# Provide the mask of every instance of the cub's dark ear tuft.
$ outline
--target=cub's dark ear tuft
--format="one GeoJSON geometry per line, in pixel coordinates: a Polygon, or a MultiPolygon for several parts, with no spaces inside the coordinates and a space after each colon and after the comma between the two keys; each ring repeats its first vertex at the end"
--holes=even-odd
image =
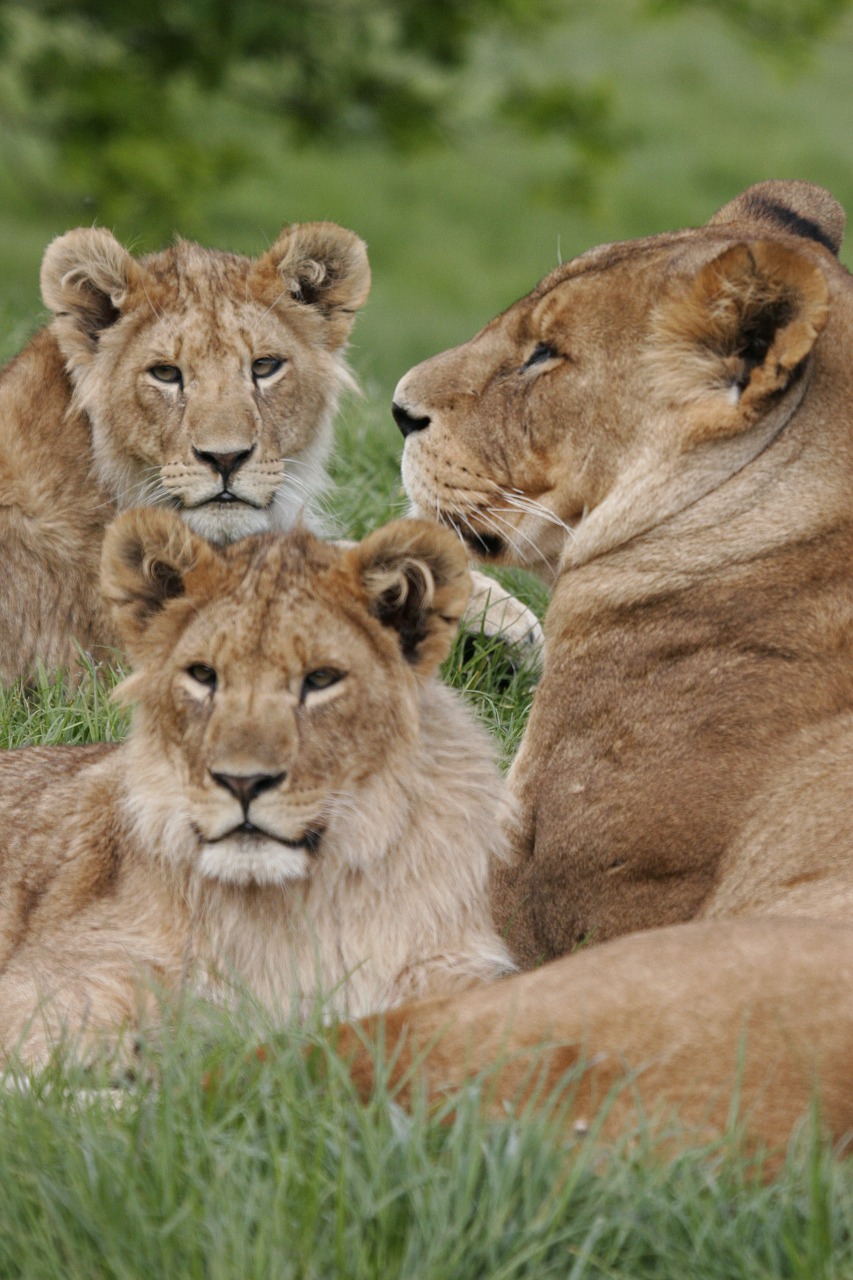
{"type": "Polygon", "coordinates": [[[114,623],[126,649],[133,659],[140,656],[145,647],[144,639],[150,627],[171,602],[187,594],[188,577],[198,575],[211,567],[217,554],[204,540],[194,534],[176,514],[156,508],[138,508],[122,514],[107,529],[103,547],[101,565],[101,592],[111,611],[114,623]]]}
{"type": "Polygon", "coordinates": [[[460,541],[445,528],[424,521],[404,519],[390,523],[369,536],[348,554],[355,564],[372,613],[381,624],[397,632],[403,656],[422,674],[432,674],[449,653],[459,620],[471,595],[471,581],[467,555],[460,541]]]}
{"type": "Polygon", "coordinates": [[[140,276],[140,268],[134,259],[105,228],[71,230],[50,243],[43,257],[40,280],[43,300],[55,317],[54,328],[64,354],[75,363],[85,363],[96,349],[98,336],[117,320],[128,295],[140,276]]]}
{"type": "Polygon", "coordinates": [[[845,210],[826,189],[810,183],[799,181],[767,181],[752,186],[722,208],[710,219],[710,226],[731,223],[749,223],[769,231],[774,230],[816,241],[837,255],[842,244],[846,221],[845,210]]]}
{"type": "Polygon", "coordinates": [[[323,320],[326,343],[330,350],[338,350],[347,340],[357,311],[362,307],[369,293],[371,278],[365,243],[354,233],[329,221],[293,225],[283,230],[271,249],[256,262],[252,274],[252,286],[263,295],[268,296],[270,305],[277,305],[282,298],[312,311],[323,320]]]}

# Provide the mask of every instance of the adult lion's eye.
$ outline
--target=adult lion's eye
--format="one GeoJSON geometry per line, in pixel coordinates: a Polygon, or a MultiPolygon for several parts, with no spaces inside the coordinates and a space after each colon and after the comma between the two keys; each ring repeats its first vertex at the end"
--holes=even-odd
{"type": "Polygon", "coordinates": [[[170,384],[182,384],[182,375],[180,370],[177,366],[163,363],[150,367],[148,371],[153,378],[160,382],[170,384]]]}
{"type": "Polygon", "coordinates": [[[269,356],[255,359],[251,366],[253,378],[258,379],[264,379],[270,377],[280,369],[284,363],[283,359],[276,357],[269,356]]]}
{"type": "Polygon", "coordinates": [[[301,695],[303,699],[309,693],[325,689],[337,683],[343,679],[346,673],[332,668],[322,668],[307,673],[303,679],[301,695]]]}
{"type": "Polygon", "coordinates": [[[559,354],[554,348],[545,343],[540,342],[535,347],[527,359],[521,367],[523,371],[552,359],[558,358],[559,354]]]}
{"type": "Polygon", "coordinates": [[[199,664],[193,664],[187,668],[187,674],[198,683],[215,690],[217,683],[217,673],[212,667],[206,664],[197,663],[199,664]]]}

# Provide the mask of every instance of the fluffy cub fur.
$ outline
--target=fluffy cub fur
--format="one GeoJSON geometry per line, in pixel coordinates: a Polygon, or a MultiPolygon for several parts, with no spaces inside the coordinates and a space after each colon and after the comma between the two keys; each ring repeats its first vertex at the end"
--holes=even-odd
{"type": "Polygon", "coordinates": [[[290,525],[323,487],[339,390],[351,381],[342,354],[355,314],[367,297],[370,279],[365,246],[357,236],[329,222],[286,227],[269,251],[255,260],[183,242],[140,259],[134,258],[104,228],[72,230],[49,245],[41,267],[42,296],[54,319],[0,375],[0,547],[0,683],[30,674],[38,658],[49,667],[74,665],[79,650],[114,644],[115,636],[98,594],[98,567],[104,528],[117,510],[144,503],[177,509],[192,529],[217,543],[290,525]]]}
{"type": "Polygon", "coordinates": [[[853,287],[837,257],[845,213],[827,192],[804,183],[771,181],[749,189],[700,227],[592,250],[560,267],[469,342],[411,370],[397,387],[397,414],[410,424],[403,460],[405,483],[418,509],[458,528],[486,557],[548,567],[558,576],[546,625],[546,669],[509,784],[521,804],[512,867],[496,875],[495,910],[524,961],[558,956],[577,944],[706,914],[792,913],[850,918],[853,896],[849,764],[853,756],[853,365],[853,287]]]}
{"type": "Polygon", "coordinates": [[[503,790],[489,738],[457,697],[434,678],[470,592],[466,556],[451,534],[417,521],[396,521],[350,550],[321,543],[307,532],[258,536],[216,550],[171,512],[140,510],[128,512],[107,531],[101,579],[116,629],[135,666],[119,695],[136,706],[130,739],[120,745],[23,749],[0,754],[0,1045],[38,1064],[62,1029],[88,1044],[144,1018],[152,981],[171,991],[185,982],[219,999],[235,976],[272,1010],[285,1012],[325,992],[333,1009],[358,1014],[412,997],[489,980],[512,966],[490,920],[486,896],[489,862],[502,854],[503,790]]]}
{"type": "MultiPolygon", "coordinates": [[[[853,929],[803,920],[691,923],[633,935],[568,957],[493,986],[395,1009],[382,1019],[384,1052],[401,1102],[424,1091],[435,1100],[484,1071],[483,1097],[501,1115],[508,1104],[549,1101],[557,1089],[568,1106],[557,1112],[572,1135],[583,1136],[594,1126],[597,1137],[607,1139],[650,1126],[678,1145],[718,1137],[736,1120],[751,1145],[768,1149],[774,1165],[783,1154],[795,1128],[817,1103],[826,1132],[835,1142],[850,1138],[853,1123],[853,929]]],[[[364,1094],[369,1093],[375,1076],[373,1052],[377,1018],[364,1025],[339,1029],[339,1043],[364,1094]]]]}

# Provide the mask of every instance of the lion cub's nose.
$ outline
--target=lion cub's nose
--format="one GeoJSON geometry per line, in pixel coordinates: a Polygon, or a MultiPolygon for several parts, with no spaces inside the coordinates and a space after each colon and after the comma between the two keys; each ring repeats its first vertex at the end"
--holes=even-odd
{"type": "Polygon", "coordinates": [[[229,479],[250,456],[254,451],[255,446],[253,444],[250,448],[242,450],[229,452],[221,452],[203,451],[193,447],[193,452],[198,459],[208,465],[221,476],[223,484],[227,486],[229,479]]]}
{"type": "Polygon", "coordinates": [[[404,437],[426,428],[432,420],[429,416],[415,416],[400,404],[392,401],[391,412],[398,426],[404,437]]]}
{"type": "Polygon", "coordinates": [[[274,775],[263,774],[241,775],[233,775],[211,771],[211,776],[217,784],[223,787],[239,800],[245,811],[253,799],[263,792],[273,788],[281,783],[287,777],[285,772],[274,775]]]}

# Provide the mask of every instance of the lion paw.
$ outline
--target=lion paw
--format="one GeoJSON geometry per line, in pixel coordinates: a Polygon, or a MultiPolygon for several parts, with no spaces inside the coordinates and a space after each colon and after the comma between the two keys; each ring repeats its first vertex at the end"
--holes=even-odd
{"type": "Polygon", "coordinates": [[[498,636],[507,643],[522,649],[525,659],[537,663],[541,662],[544,643],[544,635],[540,622],[535,613],[488,575],[472,569],[471,576],[473,589],[471,598],[463,616],[462,625],[471,630],[481,630],[486,636],[498,636]]]}

